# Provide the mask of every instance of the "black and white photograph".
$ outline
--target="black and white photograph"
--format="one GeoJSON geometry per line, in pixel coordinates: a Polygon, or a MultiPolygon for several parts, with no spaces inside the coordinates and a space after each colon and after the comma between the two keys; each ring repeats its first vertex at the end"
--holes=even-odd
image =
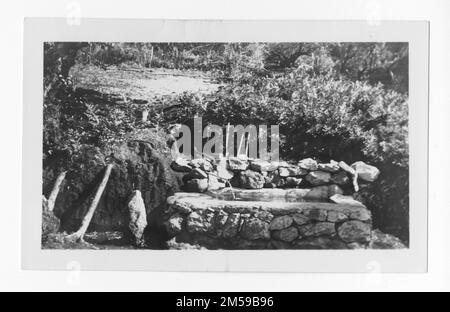
{"type": "MultiPolygon", "coordinates": [[[[2,209],[0,273],[0,291],[85,292],[157,292],[146,300],[169,310],[206,310],[248,308],[283,311],[300,304],[300,292],[312,293],[317,292],[393,292],[450,291],[448,228],[449,125],[449,98],[450,3],[445,0],[319,0],[251,0],[141,1],[94,0],[44,1],[18,0],[2,12],[2,111],[0,124],[2,137],[2,209]]],[[[129,305],[130,300],[97,300],[98,304],[129,305]]],[[[321,301],[319,306],[339,306],[334,300],[321,301]]]]}
{"type": "Polygon", "coordinates": [[[409,42],[99,42],[45,41],[43,45],[42,222],[41,249],[260,250],[333,250],[408,249],[410,243],[409,165],[409,42]]]}

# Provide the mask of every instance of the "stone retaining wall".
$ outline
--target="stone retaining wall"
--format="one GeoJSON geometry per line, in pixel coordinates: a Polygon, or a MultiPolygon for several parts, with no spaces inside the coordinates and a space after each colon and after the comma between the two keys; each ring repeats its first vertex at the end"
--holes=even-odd
{"type": "Polygon", "coordinates": [[[169,198],[164,225],[170,238],[169,245],[181,244],[210,249],[344,249],[367,248],[405,248],[399,239],[372,229],[372,217],[370,211],[361,203],[352,197],[363,186],[376,180],[380,172],[376,167],[360,162],[356,162],[349,166],[344,162],[319,163],[311,158],[303,159],[297,163],[273,162],[255,159],[227,158],[219,159],[176,159],[171,166],[173,170],[184,173],[184,193],[177,193],[169,198]]]}
{"type": "Polygon", "coordinates": [[[205,158],[199,159],[187,160],[180,158],[174,161],[171,166],[173,170],[185,173],[183,180],[185,190],[189,192],[198,192],[213,191],[225,188],[226,184],[245,189],[280,188],[314,188],[321,192],[327,190],[326,186],[332,186],[336,194],[352,194],[358,191],[360,186],[370,183],[376,180],[379,174],[378,169],[361,161],[348,165],[344,162],[331,161],[327,163],[320,163],[310,158],[304,159],[296,163],[283,161],[279,162],[273,162],[257,159],[246,159],[231,157],[232,158],[210,159],[205,158]]]}
{"type": "Polygon", "coordinates": [[[361,204],[357,205],[307,202],[286,202],[282,204],[278,202],[246,201],[226,201],[217,199],[210,195],[190,193],[178,193],[168,199],[169,209],[165,226],[175,242],[192,244],[211,249],[332,249],[369,248],[375,243],[372,239],[371,212],[361,204]]]}

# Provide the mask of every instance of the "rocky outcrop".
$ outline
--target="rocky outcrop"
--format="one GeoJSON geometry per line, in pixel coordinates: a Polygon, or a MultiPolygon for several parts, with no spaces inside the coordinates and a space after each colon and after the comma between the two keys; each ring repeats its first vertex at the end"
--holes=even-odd
{"type": "MultiPolygon", "coordinates": [[[[130,215],[127,204],[131,195],[135,189],[141,192],[146,212],[148,225],[160,226],[164,220],[163,216],[167,206],[167,198],[180,190],[181,176],[171,169],[168,157],[160,154],[148,143],[141,141],[131,141],[105,151],[90,146],[82,147],[79,157],[75,159],[68,172],[55,203],[54,213],[61,221],[61,231],[71,232],[78,229],[79,225],[87,210],[97,186],[102,177],[106,159],[113,159],[115,165],[90,225],[88,231],[111,231],[115,230],[129,232],[130,215]]],[[[46,162],[43,172],[43,194],[49,193],[54,183],[57,173],[60,168],[59,163],[46,162]]],[[[178,165],[186,166],[181,161],[178,165]]]]}

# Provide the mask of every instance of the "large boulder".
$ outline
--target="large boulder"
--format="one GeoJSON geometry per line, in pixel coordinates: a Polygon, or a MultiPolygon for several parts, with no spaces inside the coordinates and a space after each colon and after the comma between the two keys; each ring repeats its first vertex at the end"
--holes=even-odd
{"type": "MultiPolygon", "coordinates": [[[[79,155],[73,161],[70,170],[66,176],[65,184],[61,189],[55,202],[54,213],[61,221],[61,231],[71,232],[77,230],[90,205],[93,196],[103,176],[107,158],[112,158],[116,161],[103,194],[92,219],[88,231],[128,231],[129,212],[127,206],[130,195],[135,190],[140,190],[147,214],[147,222],[151,225],[162,224],[167,206],[166,202],[167,198],[179,190],[182,174],[178,174],[170,168],[170,153],[165,154],[161,147],[158,153],[150,143],[139,141],[132,141],[104,150],[90,146],[82,146],[79,155]]],[[[43,174],[43,191],[46,195],[51,191],[55,178],[61,167],[61,157],[56,156],[45,160],[43,174]]]]}
{"type": "Polygon", "coordinates": [[[253,189],[258,189],[263,188],[265,183],[265,179],[263,175],[261,173],[250,170],[246,170],[246,171],[241,172],[239,177],[240,185],[242,188],[253,189]]]}
{"type": "Polygon", "coordinates": [[[143,247],[145,244],[144,236],[144,231],[147,225],[147,221],[145,205],[140,190],[135,190],[132,194],[131,198],[127,206],[129,211],[130,217],[129,224],[129,228],[134,238],[136,246],[143,247]]]}
{"type": "Polygon", "coordinates": [[[380,173],[380,171],[375,167],[367,164],[362,161],[354,162],[351,166],[356,172],[359,178],[363,180],[368,182],[372,182],[376,180],[378,177],[380,173]]]}

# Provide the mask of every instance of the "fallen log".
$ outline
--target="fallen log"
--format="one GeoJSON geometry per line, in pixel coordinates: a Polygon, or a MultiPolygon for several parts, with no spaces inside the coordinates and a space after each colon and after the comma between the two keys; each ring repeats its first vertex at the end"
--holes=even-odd
{"type": "Polygon", "coordinates": [[[85,216],[82,221],[81,225],[78,231],[70,235],[69,234],[70,239],[77,241],[83,241],[83,238],[88,228],[97,207],[104,190],[107,184],[111,171],[113,167],[113,164],[108,164],[105,171],[103,178],[99,186],[92,202],[85,216]]]}

